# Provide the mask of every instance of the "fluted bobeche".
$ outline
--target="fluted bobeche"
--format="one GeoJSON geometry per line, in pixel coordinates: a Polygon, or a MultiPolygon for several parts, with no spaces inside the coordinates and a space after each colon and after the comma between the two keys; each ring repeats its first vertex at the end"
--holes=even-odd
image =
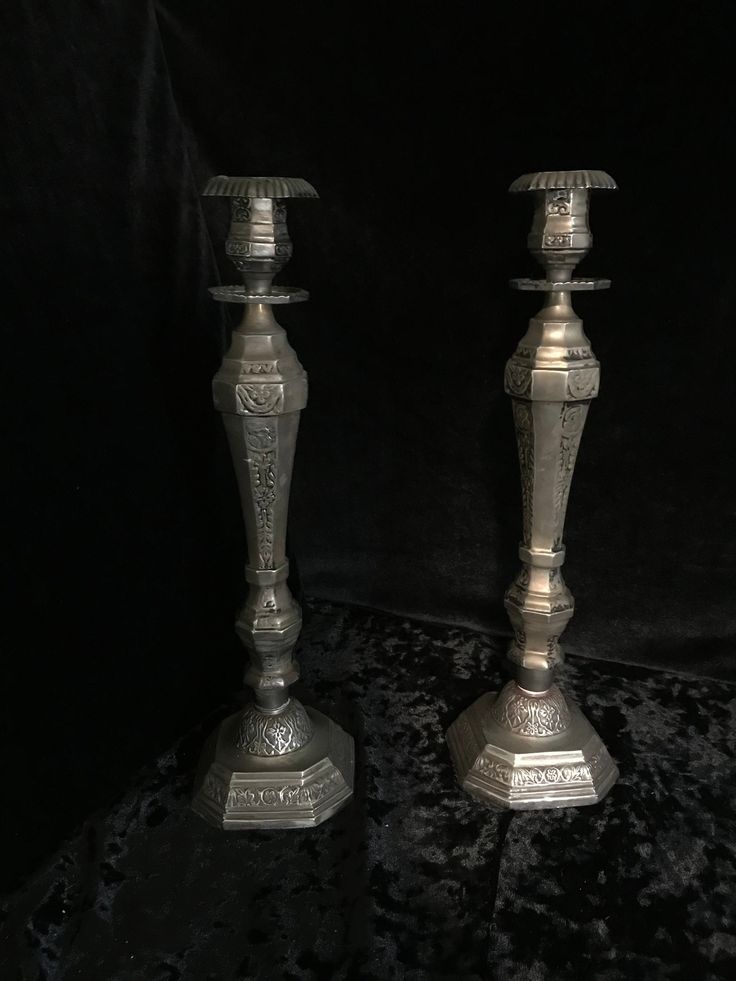
{"type": "Polygon", "coordinates": [[[559,639],[574,610],[574,600],[562,577],[565,549],[562,537],[573,470],[590,402],[598,393],[600,367],[571,303],[572,292],[607,288],[609,280],[573,278],[572,273],[593,245],[587,216],[591,189],[616,189],[614,180],[601,171],[557,171],[525,175],[511,184],[511,192],[533,192],[536,206],[528,244],[531,254],[546,268],[544,280],[516,279],[511,284],[515,289],[545,291],[544,308],[534,317],[505,370],[505,391],[511,395],[521,474],[523,526],[519,552],[522,568],[504,598],[515,636],[508,652],[516,677],[497,695],[485,694],[458,718],[448,732],[448,741],[460,784],[470,793],[499,807],[527,809],[596,803],[607,793],[619,774],[602,741],[576,705],[553,682],[555,666],[563,659],[559,639]]]}
{"type": "Polygon", "coordinates": [[[203,195],[231,198],[231,223],[224,251],[243,277],[243,285],[211,288],[216,300],[244,304],[243,320],[233,333],[230,347],[212,384],[215,407],[222,413],[238,483],[247,537],[248,561],[244,572],[249,592],[235,627],[250,656],[244,681],[254,689],[255,702],[224,721],[205,747],[195,787],[193,808],[208,821],[226,829],[253,827],[300,827],[317,825],[345,805],[352,797],[354,754],[353,739],[327,717],[290,697],[288,688],[300,676],[293,653],[302,625],[301,611],[287,584],[289,567],[285,549],[289,493],[300,412],[307,402],[307,377],[271,307],[308,299],[306,291],[273,285],[273,278],[289,260],[293,251],[286,224],[285,198],[317,198],[316,190],[301,178],[232,178],[220,175],[209,182],[203,195]]]}

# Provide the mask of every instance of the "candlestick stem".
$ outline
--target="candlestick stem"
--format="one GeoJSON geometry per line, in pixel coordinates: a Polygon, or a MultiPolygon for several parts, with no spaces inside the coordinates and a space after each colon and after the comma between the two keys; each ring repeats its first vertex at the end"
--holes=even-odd
{"type": "Polygon", "coordinates": [[[515,810],[596,803],[607,793],[619,774],[602,741],[576,705],[554,682],[554,669],[562,660],[560,637],[573,613],[575,603],[560,571],[565,558],[563,531],[574,467],[590,402],[598,393],[600,368],[570,300],[575,291],[606,288],[609,281],[572,279],[573,269],[589,250],[593,241],[588,224],[588,199],[591,188],[616,188],[612,179],[602,172],[581,171],[528,174],[512,184],[511,191],[532,191],[536,198],[535,215],[528,243],[531,252],[546,268],[545,280],[512,280],[514,288],[543,291],[546,299],[505,368],[505,391],[511,396],[521,475],[522,513],[521,569],[504,598],[514,634],[508,653],[515,676],[497,695],[485,694],[458,718],[448,732],[448,741],[460,784],[470,793],[494,805],[515,810]]]}
{"type": "Polygon", "coordinates": [[[306,300],[305,291],[273,286],[273,278],[291,256],[292,247],[286,227],[285,198],[318,197],[312,186],[300,179],[214,177],[203,193],[231,197],[232,218],[225,252],[243,276],[243,285],[212,288],[216,300],[244,304],[243,320],[233,332],[230,347],[212,384],[215,407],[222,413],[238,485],[246,531],[248,558],[245,570],[248,595],[235,627],[251,657],[243,680],[254,689],[254,702],[224,721],[204,749],[192,806],[202,817],[224,829],[315,826],[345,805],[352,797],[354,752],[352,738],[323,714],[301,704],[288,690],[300,675],[293,653],[302,625],[301,611],[287,584],[289,565],[285,550],[289,496],[300,413],[307,401],[307,377],[273,312],[273,305],[306,300]]]}

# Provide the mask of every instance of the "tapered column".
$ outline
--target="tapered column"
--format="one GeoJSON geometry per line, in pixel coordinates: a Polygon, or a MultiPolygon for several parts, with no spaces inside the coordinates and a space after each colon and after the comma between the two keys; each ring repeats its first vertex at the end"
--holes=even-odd
{"type": "Polygon", "coordinates": [[[574,611],[574,600],[561,575],[565,556],[563,533],[573,472],[591,399],[598,394],[600,370],[581,322],[572,308],[571,297],[576,291],[606,288],[610,281],[571,278],[575,266],[591,248],[592,238],[588,224],[588,198],[591,188],[614,189],[613,179],[601,172],[545,172],[523,176],[510,189],[535,193],[536,209],[528,246],[548,274],[544,280],[513,280],[515,289],[542,291],[545,301],[505,368],[505,390],[511,397],[520,464],[523,520],[519,553],[521,568],[504,599],[515,635],[508,653],[515,677],[496,695],[485,695],[461,715],[447,734],[459,780],[467,791],[497,806],[524,809],[595,803],[605,795],[617,778],[617,770],[599,737],[574,703],[554,683],[554,669],[563,657],[559,639],[574,611]]]}
{"type": "Polygon", "coordinates": [[[302,626],[301,611],[287,584],[289,566],[285,550],[289,496],[300,414],[307,402],[307,377],[273,312],[273,306],[308,299],[304,290],[274,286],[272,280],[291,256],[284,198],[318,197],[312,186],[300,179],[216,177],[209,182],[204,194],[231,197],[232,213],[226,253],[243,277],[243,285],[212,288],[215,299],[243,305],[244,314],[213,383],[214,406],[222,413],[238,484],[246,532],[248,559],[244,574],[249,590],[235,627],[249,654],[244,682],[255,690],[253,703],[224,721],[205,748],[195,788],[194,809],[212,823],[227,829],[254,827],[303,827],[319,824],[352,798],[354,743],[334,722],[290,696],[289,687],[300,676],[293,652],[302,626]]]}

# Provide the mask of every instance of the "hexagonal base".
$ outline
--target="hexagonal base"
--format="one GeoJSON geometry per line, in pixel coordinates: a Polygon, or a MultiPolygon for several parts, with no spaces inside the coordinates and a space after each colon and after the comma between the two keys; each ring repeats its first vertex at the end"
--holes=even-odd
{"type": "Polygon", "coordinates": [[[351,800],[353,791],[354,745],[352,737],[319,711],[307,708],[314,732],[310,741],[300,749],[282,756],[260,757],[238,749],[235,740],[242,711],[226,718],[208,740],[201,759],[192,806],[196,813],[212,824],[225,830],[275,828],[314,827],[334,814],[351,800]]]}
{"type": "Polygon", "coordinates": [[[597,803],[605,796],[618,777],[618,771],[600,738],[580,710],[570,699],[566,699],[571,716],[570,724],[562,733],[544,736],[521,736],[502,726],[491,715],[490,710],[497,696],[489,693],[484,695],[459,716],[447,732],[447,739],[458,780],[463,788],[473,796],[497,808],[523,810],[577,806],[597,803]]]}

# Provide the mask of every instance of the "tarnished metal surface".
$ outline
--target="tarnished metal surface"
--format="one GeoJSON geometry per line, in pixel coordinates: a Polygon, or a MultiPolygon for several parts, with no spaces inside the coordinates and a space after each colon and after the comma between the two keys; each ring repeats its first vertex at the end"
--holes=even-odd
{"type": "Polygon", "coordinates": [[[510,191],[533,191],[536,205],[528,247],[547,272],[543,281],[515,279],[513,288],[546,292],[544,308],[530,320],[528,329],[506,367],[505,389],[512,399],[521,475],[523,526],[519,555],[523,565],[504,598],[515,636],[508,653],[516,675],[498,696],[485,695],[459,717],[447,734],[459,781],[471,793],[497,806],[524,809],[596,803],[614,783],[618,773],[602,742],[578,708],[553,684],[554,670],[562,657],[559,639],[574,611],[574,601],[560,571],[565,557],[563,532],[572,476],[590,401],[598,394],[600,369],[580,320],[571,306],[571,292],[606,288],[608,280],[572,279],[573,270],[593,245],[588,220],[589,190],[616,188],[613,179],[599,170],[528,174],[513,183],[510,191]]]}
{"type": "Polygon", "coordinates": [[[239,489],[249,549],[245,575],[249,590],[235,627],[251,657],[244,679],[255,691],[255,703],[225,721],[206,747],[195,787],[194,810],[222,828],[314,826],[345,805],[353,794],[353,739],[322,714],[305,708],[288,694],[290,685],[300,676],[293,652],[302,625],[301,611],[287,585],[289,567],[285,549],[289,495],[300,412],[307,402],[307,377],[271,307],[308,299],[304,290],[272,286],[272,280],[292,255],[283,197],[318,197],[309,183],[299,178],[234,178],[219,176],[209,181],[204,194],[231,197],[231,222],[225,250],[243,278],[243,285],[212,288],[216,300],[243,304],[244,314],[212,385],[215,406],[223,415],[239,489]]]}

